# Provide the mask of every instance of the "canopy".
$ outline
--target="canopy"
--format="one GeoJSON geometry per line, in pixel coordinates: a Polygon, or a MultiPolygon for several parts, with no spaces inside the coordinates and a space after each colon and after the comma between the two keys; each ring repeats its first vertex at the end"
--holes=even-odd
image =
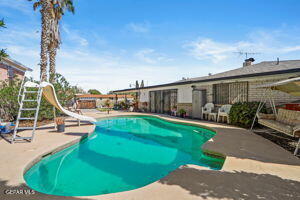
{"type": "Polygon", "coordinates": [[[293,78],[276,82],[257,86],[257,88],[269,88],[272,90],[276,90],[284,92],[294,96],[300,96],[300,77],[296,77],[298,78],[293,78]]]}

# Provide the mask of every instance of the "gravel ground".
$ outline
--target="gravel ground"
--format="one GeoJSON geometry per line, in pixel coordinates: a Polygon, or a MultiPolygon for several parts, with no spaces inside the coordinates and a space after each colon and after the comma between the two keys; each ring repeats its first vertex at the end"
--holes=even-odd
{"type": "MultiPolygon", "coordinates": [[[[294,138],[279,132],[271,129],[265,128],[258,128],[254,130],[254,133],[263,137],[273,142],[292,153],[294,153],[294,151],[298,142],[298,138],[294,138]]],[[[300,158],[300,154],[296,157],[300,158]]]]}

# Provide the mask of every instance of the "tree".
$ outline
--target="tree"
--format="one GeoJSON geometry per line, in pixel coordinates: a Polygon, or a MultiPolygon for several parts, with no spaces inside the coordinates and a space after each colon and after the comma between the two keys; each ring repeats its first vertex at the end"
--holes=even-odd
{"type": "Polygon", "coordinates": [[[47,75],[48,55],[48,48],[50,44],[50,30],[51,12],[52,14],[51,7],[51,0],[28,0],[31,1],[36,1],[33,5],[33,9],[36,10],[40,7],[41,19],[41,30],[42,28],[41,35],[41,41],[40,64],[40,77],[41,81],[46,81],[47,79],[47,75]]]}
{"type": "Polygon", "coordinates": [[[66,10],[74,14],[75,8],[74,10],[73,1],[71,0],[52,0],[51,3],[52,12],[51,16],[52,16],[50,23],[50,43],[48,48],[49,50],[49,72],[50,82],[54,82],[55,81],[54,76],[56,72],[56,62],[57,48],[58,50],[61,43],[60,33],[59,22],[64,14],[66,10]]]}
{"type": "Polygon", "coordinates": [[[82,87],[78,86],[73,86],[73,90],[74,89],[76,94],[86,94],[86,92],[82,87]]]}
{"type": "Polygon", "coordinates": [[[144,80],[142,80],[141,83],[140,87],[143,88],[144,88],[144,80]]]}
{"type": "MultiPolygon", "coordinates": [[[[0,61],[1,61],[3,57],[7,57],[8,55],[4,49],[1,49],[0,52],[0,61]]],[[[5,25],[4,19],[0,20],[0,28],[6,28],[5,25]]]]}
{"type": "MultiPolygon", "coordinates": [[[[33,5],[34,10],[40,8],[42,29],[41,34],[41,42],[40,65],[40,75],[41,81],[47,81],[47,75],[48,55],[50,52],[49,48],[53,48],[57,49],[59,41],[58,23],[61,17],[64,13],[65,9],[72,10],[70,11],[74,12],[73,1],[71,0],[27,0],[30,1],[36,1],[33,5]],[[70,4],[73,7],[69,7],[70,4]]],[[[51,52],[51,63],[55,62],[56,50],[51,52]]],[[[51,66],[55,69],[55,64],[51,66]]],[[[53,70],[51,68],[51,73],[53,70]]]]}
{"type": "Polygon", "coordinates": [[[101,95],[102,93],[96,89],[92,89],[88,90],[89,95],[90,94],[97,95],[101,95]]]}
{"type": "Polygon", "coordinates": [[[139,88],[139,84],[137,79],[136,82],[135,87],[138,88],[139,88]]]}
{"type": "Polygon", "coordinates": [[[57,49],[59,48],[60,38],[53,38],[53,36],[50,36],[49,54],[49,80],[51,83],[55,82],[56,65],[56,61],[57,49]]]}

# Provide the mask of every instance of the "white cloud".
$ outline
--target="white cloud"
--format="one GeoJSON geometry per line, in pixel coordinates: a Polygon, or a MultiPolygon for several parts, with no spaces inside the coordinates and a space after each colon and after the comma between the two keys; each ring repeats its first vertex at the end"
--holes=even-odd
{"type": "Polygon", "coordinates": [[[144,33],[148,32],[150,28],[149,23],[143,22],[145,23],[134,23],[132,22],[128,24],[127,23],[126,28],[134,32],[140,33],[144,33]]]}
{"type": "Polygon", "coordinates": [[[15,45],[10,45],[6,47],[9,52],[17,56],[38,56],[39,54],[39,49],[32,47],[27,47],[15,45]]]}
{"type": "Polygon", "coordinates": [[[154,49],[143,49],[139,51],[134,55],[137,57],[137,58],[147,63],[154,63],[157,61],[149,56],[151,56],[151,55],[154,51],[154,49]]]}
{"type": "Polygon", "coordinates": [[[287,53],[290,52],[296,51],[300,51],[300,45],[298,46],[286,47],[280,50],[287,53]]]}
{"type": "Polygon", "coordinates": [[[88,46],[89,44],[88,40],[81,35],[77,30],[69,29],[65,24],[64,26],[63,24],[62,29],[66,35],[65,39],[68,40],[69,40],[74,44],[79,44],[81,46],[88,46]]]}
{"type": "Polygon", "coordinates": [[[153,64],[161,62],[171,61],[172,59],[164,55],[165,54],[157,53],[154,49],[146,48],[141,50],[136,53],[135,52],[135,57],[142,61],[146,63],[153,64]]]}
{"type": "Polygon", "coordinates": [[[72,84],[81,86],[85,89],[95,88],[100,90],[102,92],[107,92],[111,90],[115,90],[125,88],[129,88],[129,84],[133,84],[137,80],[141,81],[143,79],[147,85],[147,83],[152,84],[165,83],[176,80],[180,70],[174,69],[174,67],[168,66],[158,66],[140,65],[128,63],[124,63],[112,66],[107,66],[104,64],[98,63],[94,63],[90,68],[89,66],[86,70],[82,70],[82,65],[75,63],[72,66],[72,70],[68,70],[65,64],[63,68],[59,68],[58,71],[66,76],[67,79],[71,81],[72,84]],[[155,76],[152,75],[155,74],[155,76]],[[168,74],[168,76],[165,75],[168,74]]]}
{"type": "Polygon", "coordinates": [[[40,35],[39,31],[33,29],[25,31],[19,28],[11,27],[13,28],[2,29],[0,33],[0,40],[1,46],[8,44],[30,44],[28,43],[32,44],[33,41],[39,41],[40,39],[40,35]]]}
{"type": "Polygon", "coordinates": [[[236,46],[231,45],[224,43],[216,42],[211,39],[205,38],[207,39],[199,39],[188,44],[185,46],[190,48],[189,51],[191,55],[200,60],[207,59],[211,60],[214,62],[218,62],[228,57],[228,53],[232,52],[237,50],[236,46]]]}
{"type": "Polygon", "coordinates": [[[105,66],[109,67],[110,66],[114,66],[118,65],[118,56],[113,56],[113,57],[105,55],[106,54],[97,54],[87,51],[88,50],[75,49],[61,48],[63,49],[58,52],[58,60],[60,60],[65,63],[69,63],[71,64],[76,62],[82,66],[85,66],[89,68],[94,67],[101,66],[105,66]]]}
{"type": "Polygon", "coordinates": [[[233,53],[241,51],[248,52],[257,52],[261,54],[268,55],[280,55],[293,52],[300,51],[300,40],[298,39],[288,38],[293,41],[293,45],[289,45],[284,41],[289,41],[282,38],[284,34],[279,31],[268,32],[262,31],[257,31],[249,34],[245,40],[230,43],[224,42],[220,42],[216,41],[211,38],[200,38],[195,40],[191,42],[186,43],[183,47],[188,50],[188,54],[199,60],[206,60],[210,61],[214,63],[218,63],[225,60],[233,57],[233,53]]]}
{"type": "Polygon", "coordinates": [[[32,2],[28,2],[27,0],[1,0],[0,3],[0,7],[8,8],[20,11],[25,14],[31,14],[33,11],[32,2]]]}

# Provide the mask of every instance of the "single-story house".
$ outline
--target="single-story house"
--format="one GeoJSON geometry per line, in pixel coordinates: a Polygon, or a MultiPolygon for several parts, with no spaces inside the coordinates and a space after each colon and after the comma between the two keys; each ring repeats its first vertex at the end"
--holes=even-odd
{"type": "MultiPolygon", "coordinates": [[[[200,118],[201,114],[201,108],[204,104],[209,102],[214,103],[217,107],[226,104],[232,104],[236,102],[245,102],[260,101],[261,96],[265,93],[263,89],[256,88],[257,85],[300,76],[300,60],[268,61],[261,62],[256,64],[252,64],[253,59],[246,59],[242,67],[228,71],[211,75],[200,77],[185,79],[170,83],[139,88],[133,88],[114,91],[117,94],[122,94],[135,92],[138,94],[139,106],[140,109],[156,113],[170,113],[173,108],[182,109],[186,110],[188,116],[196,118],[200,118]]],[[[276,92],[275,96],[275,100],[277,104],[290,102],[294,102],[300,100],[299,98],[280,92],[276,92]]]]}
{"type": "Polygon", "coordinates": [[[21,80],[22,80],[24,76],[26,71],[32,71],[32,69],[27,67],[19,62],[8,57],[4,57],[6,58],[2,58],[0,62],[0,81],[10,81],[14,79],[12,78],[17,78],[21,80]]]}
{"type": "Polygon", "coordinates": [[[111,104],[114,104],[122,102],[132,103],[134,99],[135,98],[131,95],[121,94],[122,95],[110,94],[105,95],[83,94],[77,94],[76,97],[79,108],[89,108],[89,109],[98,107],[104,107],[107,100],[109,100],[111,104]]]}

